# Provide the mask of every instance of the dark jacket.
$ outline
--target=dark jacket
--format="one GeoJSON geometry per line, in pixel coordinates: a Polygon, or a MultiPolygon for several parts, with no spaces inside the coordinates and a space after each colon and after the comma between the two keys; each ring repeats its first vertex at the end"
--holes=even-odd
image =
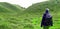
{"type": "Polygon", "coordinates": [[[50,17],[48,16],[51,16],[46,14],[49,14],[47,10],[46,9],[46,13],[43,15],[41,23],[41,27],[44,26],[53,26],[52,16],[50,17]],[[49,17],[46,17],[47,16],[49,17]]]}

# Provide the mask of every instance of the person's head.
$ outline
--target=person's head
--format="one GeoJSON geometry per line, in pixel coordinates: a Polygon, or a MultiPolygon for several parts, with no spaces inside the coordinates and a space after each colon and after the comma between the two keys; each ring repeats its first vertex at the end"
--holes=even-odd
{"type": "Polygon", "coordinates": [[[49,13],[49,9],[47,8],[46,7],[46,12],[44,13],[49,13]]]}
{"type": "Polygon", "coordinates": [[[46,8],[45,15],[46,18],[51,18],[51,14],[50,16],[49,10],[50,9],[46,8]]]}

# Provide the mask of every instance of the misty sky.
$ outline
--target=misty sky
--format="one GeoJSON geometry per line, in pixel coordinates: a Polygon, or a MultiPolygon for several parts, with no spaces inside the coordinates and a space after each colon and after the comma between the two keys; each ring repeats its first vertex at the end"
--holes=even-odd
{"type": "Polygon", "coordinates": [[[17,4],[21,6],[26,8],[35,3],[46,1],[48,0],[0,0],[0,2],[7,2],[13,4],[17,4]]]}

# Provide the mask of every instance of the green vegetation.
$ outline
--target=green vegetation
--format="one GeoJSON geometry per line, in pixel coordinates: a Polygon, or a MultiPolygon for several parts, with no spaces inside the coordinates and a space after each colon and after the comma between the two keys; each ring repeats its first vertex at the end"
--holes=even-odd
{"type": "Polygon", "coordinates": [[[43,13],[44,13],[46,8],[49,8],[50,10],[50,12],[53,17],[54,26],[50,27],[50,29],[60,29],[60,0],[55,1],[57,0],[50,0],[48,1],[34,4],[31,6],[27,8],[24,8],[18,5],[12,4],[5,2],[0,2],[0,29],[41,29],[40,25],[43,13]]]}
{"type": "Polygon", "coordinates": [[[21,12],[25,9],[17,5],[10,4],[6,2],[0,2],[0,29],[19,29],[23,26],[21,25],[22,23],[20,25],[21,20],[20,22],[21,18],[20,20],[19,17],[20,12],[21,12]],[[20,26],[21,26],[21,27],[20,28],[20,26]]]}

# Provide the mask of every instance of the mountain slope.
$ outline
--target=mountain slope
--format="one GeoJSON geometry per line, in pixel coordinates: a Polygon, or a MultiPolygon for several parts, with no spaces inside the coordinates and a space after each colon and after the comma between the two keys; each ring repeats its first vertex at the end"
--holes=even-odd
{"type": "Polygon", "coordinates": [[[33,14],[37,14],[37,13],[40,14],[40,13],[44,13],[45,9],[48,8],[50,9],[50,12],[53,12],[53,13],[55,12],[58,13],[60,10],[59,9],[60,9],[60,2],[58,1],[57,2],[55,0],[53,1],[50,0],[51,1],[41,2],[41,3],[36,3],[36,4],[34,4],[32,6],[28,7],[24,12],[26,12],[26,13],[33,13],[33,14]],[[58,10],[57,10],[58,9],[58,10]],[[58,11],[58,12],[57,12],[58,11]]]}
{"type": "Polygon", "coordinates": [[[0,29],[21,29],[22,28],[22,24],[21,26],[22,22],[19,20],[21,20],[19,16],[20,16],[20,14],[23,10],[25,8],[18,7],[18,5],[11,4],[6,2],[0,2],[0,29]],[[18,19],[18,17],[19,17],[19,18],[18,19]]]}
{"type": "MultiPolygon", "coordinates": [[[[51,9],[48,11],[51,13],[53,21],[53,26],[50,28],[48,29],[59,29],[60,27],[59,28],[60,22],[60,0],[55,1],[57,0],[49,0],[49,1],[38,3],[34,4],[26,9],[23,13],[25,17],[23,18],[27,17],[25,18],[29,18],[31,19],[27,19],[31,21],[31,23],[35,25],[34,28],[37,29],[41,29],[40,24],[41,26],[41,21],[43,13],[44,13],[46,8],[47,8],[51,9]]],[[[23,15],[22,14],[22,16],[23,16],[23,15]]]]}
{"type": "Polygon", "coordinates": [[[7,9],[8,10],[12,12],[19,12],[23,10],[23,8],[15,6],[12,4],[5,2],[0,2],[0,6],[2,6],[2,7],[7,9]]]}

